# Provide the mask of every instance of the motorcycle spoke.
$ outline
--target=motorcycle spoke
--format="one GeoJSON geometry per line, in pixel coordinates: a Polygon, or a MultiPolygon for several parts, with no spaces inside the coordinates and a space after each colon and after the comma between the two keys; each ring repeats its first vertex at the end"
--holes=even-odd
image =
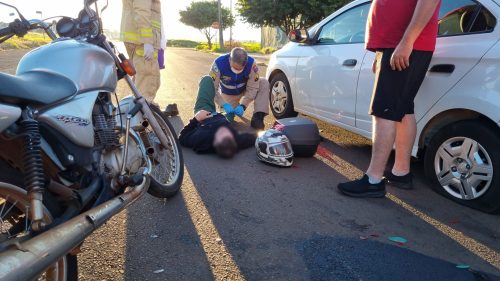
{"type": "Polygon", "coordinates": [[[0,218],[2,218],[3,211],[5,207],[6,203],[7,204],[9,197],[9,196],[8,194],[6,198],[4,198],[4,204],[2,205],[2,209],[0,211],[0,218]]]}
{"type": "MultiPolygon", "coordinates": [[[[4,220],[3,211],[5,207],[5,205],[9,202],[7,201],[6,200],[4,205],[3,203],[2,209],[0,212],[0,222],[1,226],[0,229],[0,233],[4,233],[4,227],[5,223],[4,220]]],[[[4,215],[7,215],[13,208],[18,202],[18,200],[16,200],[7,210],[4,215]]],[[[11,234],[9,230],[6,230],[6,232],[10,238],[11,234]]],[[[8,199],[8,196],[7,197],[8,199]]]]}

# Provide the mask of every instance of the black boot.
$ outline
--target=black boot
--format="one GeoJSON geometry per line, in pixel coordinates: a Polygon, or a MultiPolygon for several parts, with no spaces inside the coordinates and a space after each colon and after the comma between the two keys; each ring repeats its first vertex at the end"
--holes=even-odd
{"type": "Polygon", "coordinates": [[[255,112],[252,117],[251,122],[251,127],[252,127],[257,130],[263,130],[265,126],[263,121],[266,114],[262,112],[255,112]]]}
{"type": "Polygon", "coordinates": [[[164,114],[167,116],[177,116],[179,113],[176,102],[172,104],[167,105],[166,110],[165,108],[164,114]]]}

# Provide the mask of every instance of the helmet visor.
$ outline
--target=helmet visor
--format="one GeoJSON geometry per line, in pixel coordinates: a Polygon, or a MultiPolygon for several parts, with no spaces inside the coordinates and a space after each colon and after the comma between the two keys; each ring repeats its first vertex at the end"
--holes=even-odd
{"type": "Polygon", "coordinates": [[[288,156],[292,154],[293,152],[290,143],[286,142],[287,143],[282,143],[272,144],[268,147],[270,155],[277,156],[288,156]]]}

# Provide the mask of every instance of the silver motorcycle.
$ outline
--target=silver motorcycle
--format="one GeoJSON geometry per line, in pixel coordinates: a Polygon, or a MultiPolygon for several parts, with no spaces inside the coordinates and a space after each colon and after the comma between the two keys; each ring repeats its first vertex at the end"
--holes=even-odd
{"type": "Polygon", "coordinates": [[[0,168],[0,280],[74,280],[78,279],[76,255],[83,241],[96,229],[147,192],[158,198],[172,197],[178,192],[183,180],[183,155],[174,129],[158,107],[150,104],[144,99],[131,78],[135,73],[133,66],[124,55],[118,53],[112,43],[104,36],[99,14],[107,5],[100,11],[95,0],[84,0],[84,8],[76,18],[63,17],[56,24],[56,33],[51,25],[39,20],[27,21],[15,7],[1,3],[16,10],[19,18],[0,30],[0,43],[14,36],[22,37],[30,30],[43,29],[53,41],[29,52],[20,61],[15,75],[0,73],[0,159],[3,163],[0,168]],[[119,101],[116,94],[117,82],[124,79],[134,94],[119,101]]]}

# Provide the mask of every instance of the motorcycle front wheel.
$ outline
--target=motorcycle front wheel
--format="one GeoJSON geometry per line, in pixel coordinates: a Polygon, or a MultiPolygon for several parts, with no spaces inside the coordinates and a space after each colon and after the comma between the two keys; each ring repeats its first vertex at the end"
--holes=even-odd
{"type": "Polygon", "coordinates": [[[168,119],[158,107],[154,105],[149,105],[156,120],[159,124],[168,141],[167,147],[163,146],[150,125],[146,128],[144,133],[147,140],[145,142],[153,167],[151,173],[151,181],[148,193],[158,198],[170,198],[177,194],[183,182],[184,168],[184,162],[182,152],[178,138],[175,130],[168,119]]]}
{"type": "MultiPolygon", "coordinates": [[[[0,185],[0,252],[8,248],[15,243],[21,243],[30,239],[33,235],[31,229],[30,221],[28,216],[29,204],[28,196],[26,191],[16,186],[2,182],[0,185]]],[[[50,267],[35,280],[62,281],[77,280],[77,261],[76,256],[68,254],[50,267]]],[[[44,219],[47,226],[52,220],[50,212],[44,207],[44,219]]]]}

